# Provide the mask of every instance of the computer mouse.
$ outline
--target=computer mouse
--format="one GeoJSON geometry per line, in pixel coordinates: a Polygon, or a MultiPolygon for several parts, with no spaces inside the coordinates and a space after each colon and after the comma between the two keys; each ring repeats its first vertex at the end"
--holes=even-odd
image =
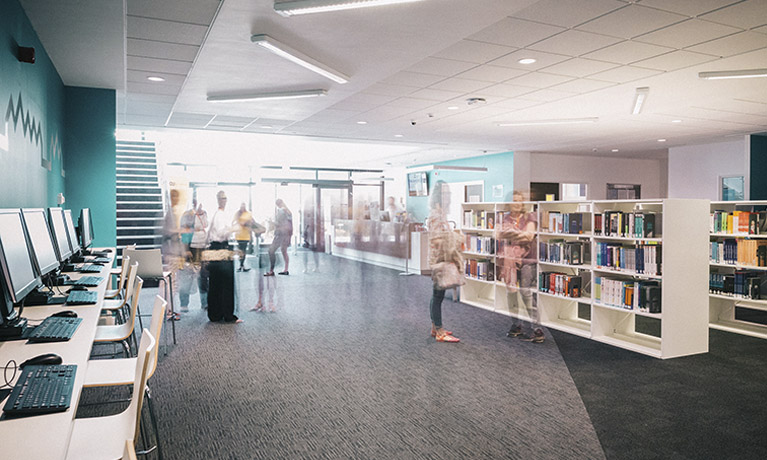
{"type": "Polygon", "coordinates": [[[26,365],[52,365],[61,364],[63,360],[59,355],[52,353],[47,353],[29,359],[20,364],[19,368],[23,369],[26,365]]]}
{"type": "Polygon", "coordinates": [[[107,253],[111,253],[112,251],[112,249],[106,248],[107,249],[103,249],[102,251],[107,253]]]}
{"type": "Polygon", "coordinates": [[[50,316],[55,317],[59,317],[76,318],[78,317],[77,313],[71,310],[63,310],[65,311],[58,312],[50,316]]]}

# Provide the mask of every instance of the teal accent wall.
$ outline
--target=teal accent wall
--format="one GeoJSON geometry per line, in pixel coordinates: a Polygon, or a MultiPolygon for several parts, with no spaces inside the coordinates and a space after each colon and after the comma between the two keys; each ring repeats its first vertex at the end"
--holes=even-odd
{"type": "Polygon", "coordinates": [[[64,145],[67,155],[64,163],[66,176],[65,181],[66,208],[72,209],[73,217],[77,218],[81,209],[88,206],[91,210],[95,234],[94,246],[111,247],[116,245],[116,142],[115,138],[116,120],[116,95],[114,90],[73,87],[65,87],[65,130],[64,145]]]}
{"type": "Polygon", "coordinates": [[[750,185],[749,189],[750,193],[749,200],[767,200],[767,136],[763,135],[751,135],[749,140],[750,144],[750,185]]]}
{"type": "MultiPolygon", "coordinates": [[[[508,197],[513,190],[513,152],[506,152],[497,154],[480,156],[442,162],[433,164],[438,165],[473,167],[487,167],[487,172],[454,171],[448,170],[435,170],[427,172],[429,189],[439,180],[443,180],[448,183],[484,180],[484,201],[511,201],[508,197]],[[499,198],[493,198],[493,187],[497,185],[503,185],[503,196],[499,198]]],[[[422,223],[428,216],[429,209],[428,204],[428,197],[408,197],[406,203],[408,212],[412,219],[422,223]]]]}
{"type": "Polygon", "coordinates": [[[56,206],[56,195],[64,191],[64,179],[62,175],[63,155],[62,140],[64,112],[64,85],[21,6],[17,0],[0,0],[0,207],[41,207],[56,206]],[[17,46],[35,47],[37,61],[33,64],[19,62],[17,58],[17,46]]]}

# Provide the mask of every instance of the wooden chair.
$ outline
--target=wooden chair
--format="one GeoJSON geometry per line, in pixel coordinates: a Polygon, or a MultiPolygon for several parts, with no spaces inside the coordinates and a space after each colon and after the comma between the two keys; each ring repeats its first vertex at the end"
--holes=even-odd
{"type": "Polygon", "coordinates": [[[137,277],[136,287],[134,289],[130,298],[130,310],[127,319],[124,323],[116,325],[103,325],[97,326],[94,344],[109,343],[121,343],[126,353],[126,357],[132,356],[130,343],[135,344],[135,321],[139,303],[140,292],[144,282],[141,278],[137,277]]]}
{"type": "Polygon", "coordinates": [[[105,300],[102,304],[101,315],[114,315],[118,321],[124,323],[127,319],[127,313],[130,307],[129,302],[133,295],[135,288],[135,283],[138,272],[138,262],[135,262],[129,267],[128,272],[127,281],[125,285],[125,294],[122,299],[105,300]]]}
{"type": "MultiPolygon", "coordinates": [[[[162,254],[160,249],[154,249],[140,250],[133,248],[127,248],[122,252],[131,257],[132,261],[139,262],[140,266],[138,276],[146,280],[153,280],[157,281],[161,288],[162,295],[168,303],[170,308],[168,313],[171,317],[175,317],[173,286],[173,272],[164,270],[162,259],[162,254]]],[[[176,344],[175,323],[171,324],[173,343],[176,344]]],[[[141,322],[140,315],[138,320],[141,322]]]]}
{"type": "Polygon", "coordinates": [[[105,292],[105,299],[113,299],[120,298],[124,295],[125,282],[127,278],[128,272],[130,265],[130,257],[125,256],[127,257],[123,257],[118,280],[117,289],[107,289],[105,292]]]}

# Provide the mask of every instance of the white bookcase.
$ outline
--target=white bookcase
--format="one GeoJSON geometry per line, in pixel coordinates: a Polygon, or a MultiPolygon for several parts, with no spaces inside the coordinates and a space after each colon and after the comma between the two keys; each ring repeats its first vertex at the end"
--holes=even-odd
{"type": "MultiPolygon", "coordinates": [[[[767,326],[759,323],[736,318],[736,307],[744,312],[755,311],[767,311],[767,299],[751,299],[746,296],[716,292],[710,289],[709,298],[709,328],[761,338],[767,339],[767,326]]],[[[767,238],[767,234],[751,234],[733,229],[726,229],[726,231],[716,231],[713,225],[714,213],[719,210],[729,214],[738,211],[744,211],[767,210],[767,201],[727,201],[723,202],[711,202],[710,209],[711,222],[709,229],[711,243],[722,243],[726,240],[734,240],[740,244],[751,240],[757,244],[767,238]]],[[[735,261],[728,263],[723,260],[719,262],[712,260],[713,253],[710,246],[709,251],[710,274],[732,275],[737,269],[744,269],[767,272],[767,267],[735,261]]],[[[762,293],[762,297],[767,297],[767,293],[762,293]]]]}
{"type": "MultiPolygon", "coordinates": [[[[583,241],[582,263],[574,264],[539,260],[537,273],[552,272],[581,277],[581,293],[579,297],[568,297],[536,290],[537,302],[543,326],[574,334],[658,358],[669,358],[708,352],[708,321],[706,313],[700,306],[708,302],[708,266],[706,254],[709,202],[705,200],[667,199],[663,200],[629,200],[525,203],[529,210],[537,210],[539,226],[536,243],[565,243],[571,241],[583,241]],[[634,308],[628,309],[598,301],[594,282],[596,278],[632,281],[655,280],[661,287],[661,313],[651,313],[634,308]],[[629,249],[643,243],[659,248],[662,265],[660,274],[648,274],[596,265],[598,243],[616,243],[629,249]],[[652,238],[601,235],[595,232],[595,216],[607,211],[654,213],[660,217],[660,233],[652,238]],[[559,229],[549,228],[547,219],[553,213],[582,215],[578,233],[566,233],[559,229]]],[[[468,279],[462,289],[462,302],[511,316],[506,300],[506,288],[502,281],[468,279]]],[[[465,203],[464,211],[494,210],[496,214],[508,210],[509,203],[465,203]]],[[[492,230],[464,225],[462,229],[468,235],[492,234],[492,230]]],[[[466,252],[465,257],[483,257],[496,265],[496,255],[478,255],[466,252]]],[[[529,320],[521,308],[520,319],[529,320]]]]}

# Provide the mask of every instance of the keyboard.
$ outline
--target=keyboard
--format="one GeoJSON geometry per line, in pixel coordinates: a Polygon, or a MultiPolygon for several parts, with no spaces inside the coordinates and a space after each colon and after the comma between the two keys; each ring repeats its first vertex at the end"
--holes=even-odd
{"type": "Polygon", "coordinates": [[[75,305],[94,304],[98,302],[98,292],[94,291],[69,291],[68,294],[66,303],[70,305],[75,305]]]}
{"type": "Polygon", "coordinates": [[[71,283],[71,285],[94,287],[98,286],[105,278],[98,276],[93,276],[87,275],[80,278],[71,283]]]}
{"type": "Polygon", "coordinates": [[[97,273],[101,271],[102,267],[101,265],[91,264],[83,264],[82,266],[78,267],[76,267],[76,271],[86,273],[97,273]]]}
{"type": "Polygon", "coordinates": [[[68,341],[73,335],[82,321],[82,318],[58,317],[48,317],[39,325],[33,329],[26,337],[29,342],[55,342],[68,341]]]}
{"type": "Polygon", "coordinates": [[[88,260],[89,263],[109,263],[110,261],[110,259],[105,257],[96,257],[98,258],[88,260]]]}
{"type": "Polygon", "coordinates": [[[21,375],[14,387],[3,409],[6,415],[32,415],[66,411],[70,406],[77,365],[27,365],[22,371],[21,375]]]}

